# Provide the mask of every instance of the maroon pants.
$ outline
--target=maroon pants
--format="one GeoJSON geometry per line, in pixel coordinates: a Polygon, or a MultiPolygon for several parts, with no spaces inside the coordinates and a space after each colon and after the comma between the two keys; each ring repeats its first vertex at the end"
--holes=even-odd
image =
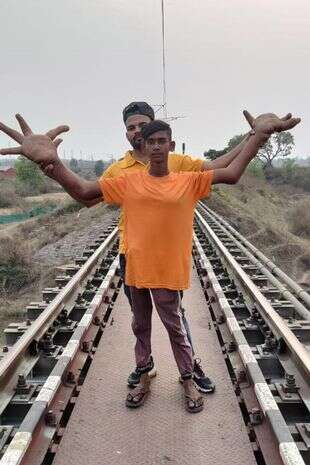
{"type": "Polygon", "coordinates": [[[175,291],[167,289],[141,289],[131,286],[132,310],[134,317],[132,323],[132,328],[136,338],[135,351],[136,363],[137,367],[142,369],[150,362],[151,348],[152,302],[151,295],[160,318],[162,322],[167,330],[175,359],[181,376],[185,379],[191,376],[193,369],[193,352],[183,322],[181,312],[179,291],[175,291]]]}

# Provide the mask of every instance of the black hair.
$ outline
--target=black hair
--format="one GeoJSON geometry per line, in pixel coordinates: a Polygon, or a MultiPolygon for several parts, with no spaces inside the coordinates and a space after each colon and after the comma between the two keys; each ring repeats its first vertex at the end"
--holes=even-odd
{"type": "Polygon", "coordinates": [[[171,128],[169,124],[161,120],[153,120],[153,121],[145,125],[141,128],[141,134],[144,140],[145,140],[149,137],[154,133],[160,131],[166,131],[169,136],[170,141],[172,137],[172,132],[171,128]]]}
{"type": "Polygon", "coordinates": [[[123,120],[125,124],[127,120],[130,116],[137,115],[143,115],[147,116],[152,120],[154,120],[154,116],[155,117],[153,108],[147,103],[145,102],[132,102],[124,108],[123,113],[123,120]]]}

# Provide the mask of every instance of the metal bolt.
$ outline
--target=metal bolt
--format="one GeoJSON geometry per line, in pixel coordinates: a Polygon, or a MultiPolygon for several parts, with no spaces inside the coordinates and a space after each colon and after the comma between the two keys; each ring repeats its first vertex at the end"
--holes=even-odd
{"type": "Polygon", "coordinates": [[[93,324],[97,326],[101,325],[100,324],[100,318],[97,316],[95,316],[93,320],[93,324]]]}
{"type": "Polygon", "coordinates": [[[240,369],[237,373],[237,382],[240,383],[245,382],[247,378],[246,377],[246,371],[242,369],[240,369]]]}
{"type": "Polygon", "coordinates": [[[89,346],[89,342],[87,341],[83,341],[82,344],[81,350],[86,353],[88,353],[90,349],[89,346]]]}
{"type": "Polygon", "coordinates": [[[27,385],[25,377],[23,374],[19,374],[18,377],[17,387],[25,387],[27,385]]]}
{"type": "Polygon", "coordinates": [[[228,345],[227,351],[230,353],[235,351],[236,349],[236,345],[235,341],[231,340],[228,345]]]}
{"type": "Polygon", "coordinates": [[[30,387],[27,382],[24,374],[19,374],[17,384],[15,390],[17,395],[24,395],[29,393],[30,389],[30,387]]]}
{"type": "Polygon", "coordinates": [[[285,377],[286,383],[288,386],[295,386],[296,384],[296,382],[294,374],[291,374],[285,373],[285,377]]]}
{"type": "Polygon", "coordinates": [[[286,384],[282,385],[283,390],[286,394],[289,393],[297,393],[300,388],[301,387],[296,384],[296,380],[294,374],[291,374],[285,373],[285,383],[286,384]]]}
{"type": "Polygon", "coordinates": [[[263,415],[262,411],[258,408],[252,408],[249,415],[252,426],[262,424],[264,416],[263,415]]]}
{"type": "Polygon", "coordinates": [[[67,374],[67,382],[70,383],[75,383],[75,376],[73,372],[71,371],[70,370],[67,374]]]}
{"type": "Polygon", "coordinates": [[[57,425],[56,416],[53,411],[54,410],[49,410],[46,415],[45,417],[45,421],[48,426],[55,427],[57,425]]]}
{"type": "Polygon", "coordinates": [[[44,340],[44,350],[46,353],[50,352],[53,348],[53,341],[51,335],[47,334],[44,340]]]}
{"type": "Polygon", "coordinates": [[[272,334],[270,330],[268,330],[267,332],[266,330],[265,342],[263,347],[263,351],[264,350],[268,351],[272,349],[276,346],[276,341],[272,334]]]}

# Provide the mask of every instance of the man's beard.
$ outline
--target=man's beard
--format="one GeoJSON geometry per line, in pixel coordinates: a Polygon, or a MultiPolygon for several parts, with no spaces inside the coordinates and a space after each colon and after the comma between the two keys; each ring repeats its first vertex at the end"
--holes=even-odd
{"type": "Polygon", "coordinates": [[[132,146],[134,150],[141,150],[141,141],[137,141],[133,140],[131,143],[132,146]]]}
{"type": "Polygon", "coordinates": [[[137,135],[132,139],[131,144],[134,150],[141,150],[142,146],[142,139],[140,134],[138,135],[137,135]],[[139,139],[141,140],[138,140],[139,139]]]}

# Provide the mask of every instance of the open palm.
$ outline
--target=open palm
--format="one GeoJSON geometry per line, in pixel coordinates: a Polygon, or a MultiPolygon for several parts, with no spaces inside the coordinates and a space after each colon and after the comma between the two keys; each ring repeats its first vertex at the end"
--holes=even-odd
{"type": "Polygon", "coordinates": [[[62,139],[56,139],[60,134],[69,130],[69,126],[62,125],[50,130],[45,135],[38,135],[33,133],[27,122],[23,119],[21,115],[17,114],[16,117],[22,132],[21,133],[11,128],[0,122],[0,130],[20,144],[18,147],[0,149],[0,155],[24,155],[30,160],[40,165],[44,169],[49,165],[53,165],[58,159],[57,148],[62,141],[62,139]]]}
{"type": "Polygon", "coordinates": [[[280,132],[289,130],[295,127],[302,120],[299,118],[293,118],[290,112],[285,116],[281,118],[276,115],[272,113],[268,113],[260,115],[255,118],[246,110],[244,110],[243,113],[248,122],[253,129],[266,135],[270,135],[275,132],[280,132]]]}

